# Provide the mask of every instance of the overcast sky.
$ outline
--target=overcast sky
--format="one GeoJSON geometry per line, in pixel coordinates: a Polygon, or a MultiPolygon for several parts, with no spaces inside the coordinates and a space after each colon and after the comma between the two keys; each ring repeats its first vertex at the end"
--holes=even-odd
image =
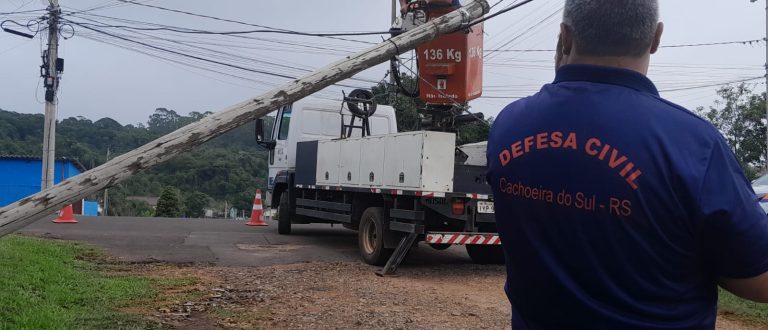
{"type": "MultiPolygon", "coordinates": [[[[93,120],[109,116],[124,124],[145,122],[155,108],[164,107],[186,114],[192,111],[217,111],[283,83],[285,79],[224,67],[158,52],[150,56],[135,51],[149,52],[134,42],[142,42],[174,49],[194,55],[188,48],[174,48],[192,44],[209,50],[195,50],[199,56],[254,69],[295,76],[342,58],[345,53],[364,49],[367,44],[324,38],[281,35],[252,35],[260,39],[219,36],[179,35],[164,31],[143,31],[141,36],[113,27],[89,27],[134,41],[121,40],[74,25],[74,37],[63,41],[60,55],[66,62],[59,98],[58,119],[82,115],[93,120]],[[157,59],[158,55],[166,56],[177,63],[157,59]],[[120,43],[121,48],[105,43],[120,43]]],[[[488,55],[485,66],[485,97],[471,103],[473,110],[493,116],[516,97],[528,96],[553,78],[552,52],[518,51],[552,49],[556,41],[564,0],[537,0],[486,23],[485,50],[501,49],[514,51],[488,55]]],[[[202,1],[175,0],[141,0],[142,3],[279,28],[311,32],[344,31],[386,31],[390,25],[390,0],[265,1],[241,0],[202,1]]],[[[654,57],[650,76],[661,90],[677,90],[661,93],[664,97],[690,108],[712,105],[717,87],[694,88],[764,76],[765,42],[757,45],[731,45],[700,47],[664,48],[654,57]]],[[[716,1],[686,0],[666,0],[661,2],[663,22],[667,25],[662,45],[676,45],[761,39],[765,37],[765,3],[742,0],[716,1]]],[[[23,113],[43,113],[43,94],[39,76],[42,32],[32,41],[0,31],[0,108],[23,113]]],[[[125,22],[119,23],[115,18],[210,31],[248,30],[252,27],[122,3],[116,0],[60,0],[65,12],[95,9],[66,17],[74,22],[113,25],[139,25],[125,22]]],[[[43,0],[0,0],[0,13],[44,9],[43,0]]],[[[357,75],[361,80],[347,81],[348,85],[367,86],[383,78],[387,67],[380,66],[357,75]]],[[[14,20],[24,23],[38,13],[0,16],[0,20],[14,20]]],[[[332,87],[320,94],[324,97],[340,97],[343,87],[332,87]]],[[[766,86],[762,80],[751,80],[749,85],[762,93],[766,86]]],[[[350,38],[371,42],[381,41],[377,35],[350,38]]],[[[504,0],[494,11],[516,1],[504,0]]],[[[27,30],[5,22],[5,27],[27,30]]]]}

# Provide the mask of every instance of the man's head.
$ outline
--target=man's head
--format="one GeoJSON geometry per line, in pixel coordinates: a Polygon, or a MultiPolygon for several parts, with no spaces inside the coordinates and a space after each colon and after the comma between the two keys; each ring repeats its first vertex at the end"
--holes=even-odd
{"type": "Polygon", "coordinates": [[[618,62],[645,62],[647,67],[649,55],[656,52],[658,48],[663,27],[659,20],[659,7],[658,0],[566,0],[563,22],[561,26],[561,38],[563,45],[563,54],[569,56],[569,63],[586,59],[590,62],[604,60],[606,65],[618,62]]]}

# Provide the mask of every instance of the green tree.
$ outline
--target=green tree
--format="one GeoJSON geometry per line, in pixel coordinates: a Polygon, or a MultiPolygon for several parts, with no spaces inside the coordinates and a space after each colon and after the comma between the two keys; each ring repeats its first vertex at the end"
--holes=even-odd
{"type": "Polygon", "coordinates": [[[700,107],[696,111],[709,120],[721,132],[732,149],[745,172],[751,179],[757,175],[757,168],[763,165],[766,149],[765,100],[765,95],[754,94],[744,83],[736,86],[731,85],[721,88],[718,92],[720,99],[707,109],[700,107]]]}
{"type": "MultiPolygon", "coordinates": [[[[402,93],[395,87],[386,85],[387,83],[382,82],[371,88],[374,98],[374,102],[377,104],[392,106],[396,111],[398,131],[404,132],[418,130],[421,118],[417,109],[425,108],[425,103],[421,99],[407,96],[402,93]]],[[[416,84],[415,78],[402,73],[401,78],[402,83],[409,89],[416,84]]]]}
{"type": "Polygon", "coordinates": [[[204,214],[204,209],[208,207],[212,199],[207,195],[203,193],[198,191],[194,191],[186,196],[184,203],[184,209],[186,216],[196,218],[201,218],[204,214]]]}
{"type": "Polygon", "coordinates": [[[169,187],[164,189],[159,198],[155,213],[155,217],[162,217],[173,218],[181,216],[181,203],[178,194],[175,189],[169,187]]]}

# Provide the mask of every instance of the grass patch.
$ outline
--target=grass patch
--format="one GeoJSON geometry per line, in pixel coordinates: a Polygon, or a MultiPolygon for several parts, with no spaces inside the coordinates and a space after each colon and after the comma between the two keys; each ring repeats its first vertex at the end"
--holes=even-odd
{"type": "Polygon", "coordinates": [[[720,288],[718,308],[721,313],[728,316],[731,316],[736,319],[750,323],[768,326],[768,304],[758,304],[739,298],[728,292],[720,288]]]}
{"type": "Polygon", "coordinates": [[[269,320],[271,312],[267,309],[263,308],[254,311],[245,309],[235,309],[219,307],[216,307],[209,310],[210,315],[216,318],[224,321],[236,327],[249,330],[257,330],[264,329],[257,324],[269,320]]]}
{"type": "Polygon", "coordinates": [[[8,236],[0,240],[0,328],[43,329],[151,329],[162,328],[161,324],[138,316],[120,312],[119,309],[143,304],[152,301],[162,289],[192,283],[192,279],[157,279],[103,272],[107,267],[101,264],[105,258],[103,254],[94,248],[76,243],[55,241],[19,236],[8,236]]]}

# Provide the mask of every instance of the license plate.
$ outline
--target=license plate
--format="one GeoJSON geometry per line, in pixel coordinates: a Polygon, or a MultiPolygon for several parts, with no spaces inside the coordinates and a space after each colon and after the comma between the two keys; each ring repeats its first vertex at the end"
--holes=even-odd
{"type": "Polygon", "coordinates": [[[478,201],[477,208],[479,213],[488,214],[494,214],[495,212],[494,207],[494,203],[492,202],[478,201]]]}

